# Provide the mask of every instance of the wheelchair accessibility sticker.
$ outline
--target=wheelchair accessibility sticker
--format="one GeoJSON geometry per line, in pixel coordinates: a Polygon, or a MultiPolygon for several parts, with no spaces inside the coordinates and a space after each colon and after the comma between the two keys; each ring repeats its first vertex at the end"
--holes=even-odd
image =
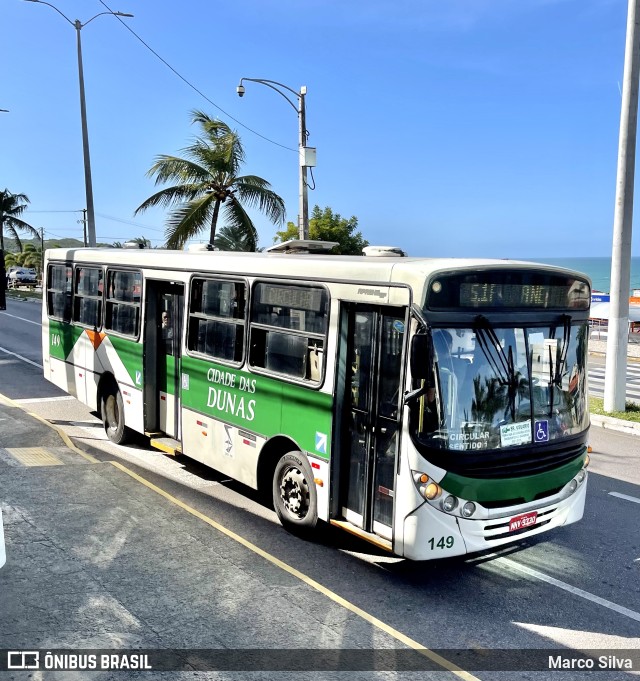
{"type": "Polygon", "coordinates": [[[548,420],[535,421],[535,427],[534,436],[535,442],[549,442],[549,433],[548,420]]]}

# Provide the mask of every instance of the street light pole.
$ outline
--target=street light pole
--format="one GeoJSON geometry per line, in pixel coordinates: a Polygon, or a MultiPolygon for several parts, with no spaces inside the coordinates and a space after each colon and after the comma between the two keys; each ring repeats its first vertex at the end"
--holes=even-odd
{"type": "Polygon", "coordinates": [[[78,20],[72,21],[55,6],[43,0],[25,0],[31,2],[47,5],[57,12],[77,30],[77,51],[79,82],[83,152],[86,200],[88,241],[90,246],[96,246],[96,232],[92,182],[89,147],[85,95],[81,40],[81,29],[96,18],[103,15],[111,15],[121,17],[133,17],[134,15],[127,13],[109,11],[98,13],[83,24],[78,20]]]}
{"type": "Polygon", "coordinates": [[[87,224],[88,240],[89,246],[96,246],[96,232],[91,169],[86,111],[83,67],[81,43],[81,33],[82,25],[80,21],[76,20],[74,24],[77,34],[77,51],[79,82],[82,134],[86,201],[86,206],[88,219],[87,224]]]}
{"type": "Polygon", "coordinates": [[[306,120],[305,97],[307,90],[306,86],[301,86],[299,93],[287,86],[276,81],[265,79],[241,78],[236,90],[240,98],[246,93],[242,81],[247,81],[259,83],[271,88],[283,97],[294,109],[298,115],[299,127],[299,145],[298,149],[299,159],[299,203],[298,230],[300,239],[308,239],[309,233],[307,168],[315,166],[315,150],[306,146],[308,134],[306,127],[306,120]],[[283,88],[293,94],[297,99],[297,107],[288,95],[278,88],[283,88]]]}

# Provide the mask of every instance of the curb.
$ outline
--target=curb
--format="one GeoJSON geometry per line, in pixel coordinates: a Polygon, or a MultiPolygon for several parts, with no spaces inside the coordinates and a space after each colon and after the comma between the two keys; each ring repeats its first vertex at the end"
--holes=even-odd
{"type": "Polygon", "coordinates": [[[604,429],[612,430],[636,436],[640,436],[640,422],[631,422],[606,416],[590,414],[590,419],[591,425],[599,426],[604,429]]]}

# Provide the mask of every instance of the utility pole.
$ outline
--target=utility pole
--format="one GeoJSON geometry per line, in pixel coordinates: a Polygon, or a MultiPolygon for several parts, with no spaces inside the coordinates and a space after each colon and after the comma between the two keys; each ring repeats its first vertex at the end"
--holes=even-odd
{"type": "Polygon", "coordinates": [[[78,220],[78,223],[83,225],[83,246],[87,248],[87,211],[86,209],[82,209],[83,214],[83,218],[80,220],[78,220]]]}
{"type": "Polygon", "coordinates": [[[44,229],[42,226],[40,230],[41,242],[41,269],[41,286],[44,291],[45,285],[44,287],[45,282],[44,259],[45,255],[44,240],[44,229]]]}
{"type": "Polygon", "coordinates": [[[629,0],[628,7],[624,73],[622,96],[612,253],[611,290],[605,373],[604,408],[606,412],[626,410],[626,377],[628,345],[630,268],[636,143],[640,62],[640,33],[636,29],[636,23],[640,18],[640,0],[629,0]]]}

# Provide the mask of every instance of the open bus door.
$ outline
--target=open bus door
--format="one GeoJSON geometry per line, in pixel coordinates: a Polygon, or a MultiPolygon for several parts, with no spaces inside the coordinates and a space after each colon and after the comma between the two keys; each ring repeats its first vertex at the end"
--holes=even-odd
{"type": "Polygon", "coordinates": [[[181,345],[184,310],[184,285],[171,282],[147,280],[147,287],[145,337],[145,430],[162,433],[176,440],[181,439],[180,416],[180,407],[181,345]]]}
{"type": "Polygon", "coordinates": [[[393,513],[401,412],[399,404],[403,354],[405,342],[406,309],[358,304],[348,304],[342,318],[342,337],[346,339],[344,386],[337,386],[343,396],[341,426],[340,503],[342,516],[348,521],[368,533],[376,534],[388,540],[392,539],[393,513]]]}

